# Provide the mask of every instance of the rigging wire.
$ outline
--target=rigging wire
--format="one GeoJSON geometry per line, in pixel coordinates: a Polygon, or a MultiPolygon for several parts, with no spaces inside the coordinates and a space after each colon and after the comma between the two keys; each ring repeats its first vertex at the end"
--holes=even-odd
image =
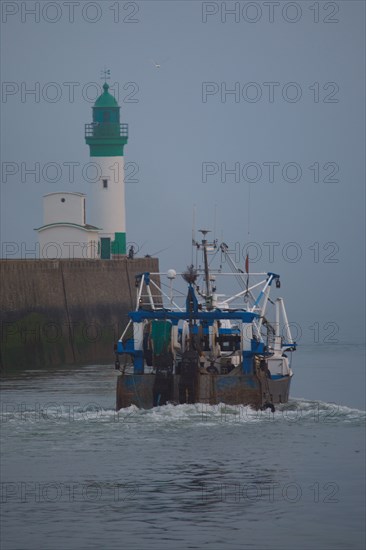
{"type": "Polygon", "coordinates": [[[247,225],[248,225],[247,229],[248,237],[250,234],[250,224],[251,220],[250,220],[251,202],[251,184],[249,181],[248,194],[248,202],[247,221],[247,225]]]}
{"type": "Polygon", "coordinates": [[[193,253],[194,255],[193,248],[193,243],[195,243],[195,236],[196,238],[195,231],[196,213],[196,205],[193,206],[193,210],[192,229],[192,242],[191,261],[191,265],[193,265],[194,258],[193,253]]]}

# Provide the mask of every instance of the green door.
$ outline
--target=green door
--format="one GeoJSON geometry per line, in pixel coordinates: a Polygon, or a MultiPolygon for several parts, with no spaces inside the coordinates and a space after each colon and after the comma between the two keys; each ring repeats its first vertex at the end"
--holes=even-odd
{"type": "Polygon", "coordinates": [[[109,238],[101,238],[101,259],[110,259],[111,255],[111,239],[109,238]]]}

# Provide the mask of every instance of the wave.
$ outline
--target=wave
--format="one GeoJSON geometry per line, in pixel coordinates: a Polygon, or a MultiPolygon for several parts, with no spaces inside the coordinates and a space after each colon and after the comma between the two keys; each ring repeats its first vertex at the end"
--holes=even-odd
{"type": "Polygon", "coordinates": [[[1,416],[1,424],[17,422],[26,423],[60,423],[71,422],[132,424],[143,425],[149,424],[175,426],[182,423],[194,426],[226,424],[277,423],[313,422],[330,424],[341,423],[354,425],[364,423],[366,419],[366,412],[358,409],[336,404],[298,398],[276,406],[276,410],[273,414],[269,409],[265,411],[255,410],[249,406],[239,405],[229,405],[222,403],[215,405],[200,403],[189,405],[176,405],[170,404],[147,410],[139,408],[133,405],[117,412],[111,408],[102,406],[95,402],[91,402],[84,405],[60,404],[55,403],[25,407],[12,405],[2,409],[1,416]]]}
{"type": "Polygon", "coordinates": [[[274,414],[268,409],[264,411],[256,410],[249,406],[239,405],[229,405],[222,403],[215,405],[202,404],[186,405],[167,405],[148,410],[141,410],[134,406],[121,410],[116,414],[122,419],[131,420],[139,418],[157,423],[184,421],[199,424],[205,423],[214,425],[222,422],[230,424],[241,423],[276,422],[314,422],[333,423],[337,422],[352,423],[363,423],[366,419],[366,411],[356,409],[341,405],[319,401],[313,401],[300,398],[290,400],[289,403],[277,405],[274,414]]]}
{"type": "Polygon", "coordinates": [[[305,420],[309,419],[315,421],[331,423],[339,421],[350,422],[364,422],[366,419],[366,411],[338,404],[333,402],[331,403],[320,401],[310,400],[302,398],[296,398],[290,400],[287,404],[279,405],[277,407],[277,412],[281,414],[285,418],[291,419],[301,418],[305,420]]]}

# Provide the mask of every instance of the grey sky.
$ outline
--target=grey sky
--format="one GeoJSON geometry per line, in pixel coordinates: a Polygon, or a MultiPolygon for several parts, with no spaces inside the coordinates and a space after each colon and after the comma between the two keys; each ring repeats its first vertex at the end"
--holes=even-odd
{"type": "Polygon", "coordinates": [[[84,124],[91,121],[91,102],[85,96],[96,92],[91,82],[102,84],[99,71],[106,65],[110,69],[121,108],[121,120],[128,123],[130,136],[124,159],[138,166],[137,182],[126,182],[127,240],[142,247],[142,255],[168,249],[159,254],[161,269],[183,269],[191,259],[190,246],[193,204],[197,206],[197,226],[212,227],[216,205],[216,236],[229,244],[256,242],[263,256],[254,268],[273,270],[281,274],[290,317],[302,324],[304,337],[311,338],[313,322],[320,323],[320,340],[330,335],[329,322],[337,323],[339,341],[362,339],[364,256],[364,165],[365,131],[364,88],[365,4],[361,1],[314,2],[227,2],[79,2],[74,8],[74,23],[70,23],[70,4],[58,1],[59,11],[49,2],[39,2],[39,21],[20,8],[37,9],[36,2],[2,2],[2,162],[14,163],[20,171],[1,183],[1,242],[16,243],[21,255],[38,239],[33,229],[42,224],[42,194],[58,190],[89,192],[90,184],[83,179],[82,168],[89,162],[88,149],[84,142],[84,124]],[[51,162],[57,163],[63,172],[59,182],[34,181],[34,176],[21,173],[21,162],[29,169],[38,161],[41,170],[51,162]],[[259,165],[262,175],[251,185],[250,235],[247,220],[249,185],[242,173],[253,179],[259,165]],[[239,162],[239,182],[234,175],[222,175],[221,162],[230,170],[239,162]],[[76,162],[74,183],[70,182],[67,163],[76,162]],[[202,181],[204,162],[216,173],[202,181]],[[23,93],[39,84],[39,103],[33,95],[23,93]],[[239,96],[220,94],[239,85],[239,96]],[[225,16],[224,8],[233,9],[239,4],[239,13],[225,16]],[[273,263],[269,255],[270,246],[262,243],[274,243],[273,263]],[[204,97],[205,83],[213,93],[204,97]],[[258,101],[252,101],[255,93],[263,94],[258,101]],[[269,182],[270,166],[273,170],[273,183],[269,182]],[[300,253],[299,261],[290,261],[300,253]],[[62,93],[54,103],[55,93],[62,93]]]}

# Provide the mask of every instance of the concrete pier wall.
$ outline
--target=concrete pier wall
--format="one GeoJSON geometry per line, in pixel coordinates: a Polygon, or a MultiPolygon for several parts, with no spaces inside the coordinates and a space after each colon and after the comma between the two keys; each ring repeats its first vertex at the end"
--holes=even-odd
{"type": "Polygon", "coordinates": [[[27,367],[42,368],[42,366],[103,363],[113,363],[113,345],[120,335],[127,321],[127,312],[134,308],[136,292],[135,283],[135,275],[143,272],[159,272],[158,258],[140,258],[134,259],[122,258],[114,260],[0,260],[0,319],[1,367],[27,367]]]}

